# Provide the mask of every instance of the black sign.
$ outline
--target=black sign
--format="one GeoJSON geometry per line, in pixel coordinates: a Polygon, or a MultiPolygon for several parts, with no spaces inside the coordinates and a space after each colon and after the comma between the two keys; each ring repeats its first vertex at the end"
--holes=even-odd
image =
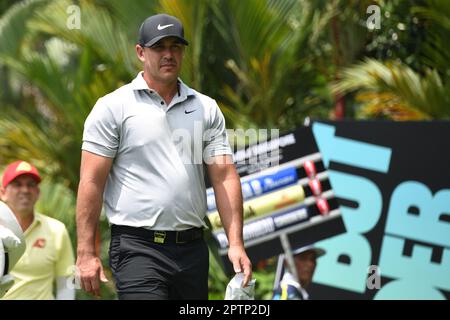
{"type": "MultiPolygon", "coordinates": [[[[282,246],[281,237],[286,237],[291,248],[295,249],[338,234],[345,232],[343,220],[319,151],[315,142],[310,128],[304,127],[290,133],[248,146],[235,152],[234,157],[241,180],[244,199],[244,240],[247,253],[253,264],[284,252],[285,247],[282,246]]],[[[228,242],[216,208],[213,190],[209,188],[207,192],[208,198],[208,217],[212,227],[212,234],[219,254],[222,260],[225,271],[231,274],[233,270],[227,256],[228,242]]]]}
{"type": "Polygon", "coordinates": [[[311,291],[312,299],[441,299],[450,297],[450,122],[363,122],[345,121],[341,122],[315,122],[312,127],[315,138],[322,155],[343,216],[347,232],[317,244],[328,252],[319,259],[311,291]]]}

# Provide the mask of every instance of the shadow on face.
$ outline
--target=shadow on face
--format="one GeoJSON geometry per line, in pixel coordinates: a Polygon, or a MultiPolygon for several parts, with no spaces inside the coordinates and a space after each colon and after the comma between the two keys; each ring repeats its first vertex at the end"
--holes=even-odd
{"type": "Polygon", "coordinates": [[[316,252],[312,251],[306,251],[298,254],[294,256],[294,260],[299,280],[303,288],[308,287],[312,280],[315,270],[317,257],[316,252]]]}

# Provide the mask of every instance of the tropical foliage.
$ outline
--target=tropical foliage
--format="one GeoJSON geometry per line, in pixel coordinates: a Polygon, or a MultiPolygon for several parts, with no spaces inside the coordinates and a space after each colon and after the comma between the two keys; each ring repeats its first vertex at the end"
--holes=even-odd
{"type": "MultiPolygon", "coordinates": [[[[402,120],[423,119],[446,119],[450,117],[450,46],[450,2],[437,0],[389,1],[375,1],[381,9],[381,29],[368,31],[366,8],[374,1],[239,0],[132,0],[30,0],[18,1],[2,0],[0,8],[0,166],[18,158],[32,161],[45,176],[38,209],[65,222],[75,245],[74,207],[80,160],[80,149],[84,120],[98,98],[130,81],[141,68],[134,52],[138,26],[148,16],[157,12],[165,12],[178,16],[185,26],[189,43],[181,76],[186,83],[216,99],[224,113],[229,128],[276,128],[287,130],[301,125],[306,118],[333,118],[335,105],[345,106],[346,117],[402,120]]],[[[212,298],[222,298],[228,278],[223,274],[215,256],[211,255],[210,291],[212,298]]],[[[269,263],[266,269],[257,271],[262,282],[257,288],[257,298],[269,298],[273,265],[269,263]]],[[[108,227],[103,217],[101,229],[103,238],[102,255],[106,266],[108,227]]],[[[111,283],[103,289],[106,298],[115,298],[111,283]]],[[[89,298],[81,294],[78,298],[89,298]]]]}
{"type": "MultiPolygon", "coordinates": [[[[397,57],[391,52],[388,59],[384,61],[372,59],[366,59],[342,71],[342,80],[334,84],[332,88],[335,93],[346,93],[357,91],[355,99],[361,106],[357,113],[358,117],[365,118],[384,118],[398,120],[417,120],[446,119],[450,118],[450,67],[448,63],[450,56],[450,46],[448,39],[450,32],[450,2],[429,0],[412,7],[408,7],[408,21],[412,26],[411,37],[417,37],[417,45],[408,51],[405,47],[399,48],[400,53],[397,57]]],[[[397,33],[405,31],[406,25],[398,22],[396,29],[392,34],[398,37],[397,33]]]]}
{"type": "Polygon", "coordinates": [[[376,116],[400,120],[450,118],[450,85],[448,80],[445,85],[437,70],[433,69],[424,69],[423,75],[400,63],[384,63],[371,59],[358,64],[344,71],[342,80],[334,86],[335,91],[345,93],[351,90],[362,89],[357,96],[357,101],[364,103],[361,113],[362,116],[376,116]]]}

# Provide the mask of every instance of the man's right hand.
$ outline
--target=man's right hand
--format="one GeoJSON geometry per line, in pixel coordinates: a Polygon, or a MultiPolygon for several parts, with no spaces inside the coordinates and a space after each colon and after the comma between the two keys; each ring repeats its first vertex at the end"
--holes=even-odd
{"type": "Polygon", "coordinates": [[[89,255],[87,256],[78,256],[76,264],[77,268],[77,275],[79,278],[82,289],[89,293],[90,293],[97,297],[100,297],[100,281],[104,282],[108,282],[107,278],[105,277],[101,261],[97,256],[93,255],[89,255]]]}

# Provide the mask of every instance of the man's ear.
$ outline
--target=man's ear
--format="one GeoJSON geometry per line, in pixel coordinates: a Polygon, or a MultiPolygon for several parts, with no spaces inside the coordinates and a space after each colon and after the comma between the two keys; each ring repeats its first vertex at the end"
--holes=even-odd
{"type": "Polygon", "coordinates": [[[135,47],[136,52],[138,59],[142,62],[144,62],[145,61],[144,48],[142,47],[138,44],[135,47]]]}

